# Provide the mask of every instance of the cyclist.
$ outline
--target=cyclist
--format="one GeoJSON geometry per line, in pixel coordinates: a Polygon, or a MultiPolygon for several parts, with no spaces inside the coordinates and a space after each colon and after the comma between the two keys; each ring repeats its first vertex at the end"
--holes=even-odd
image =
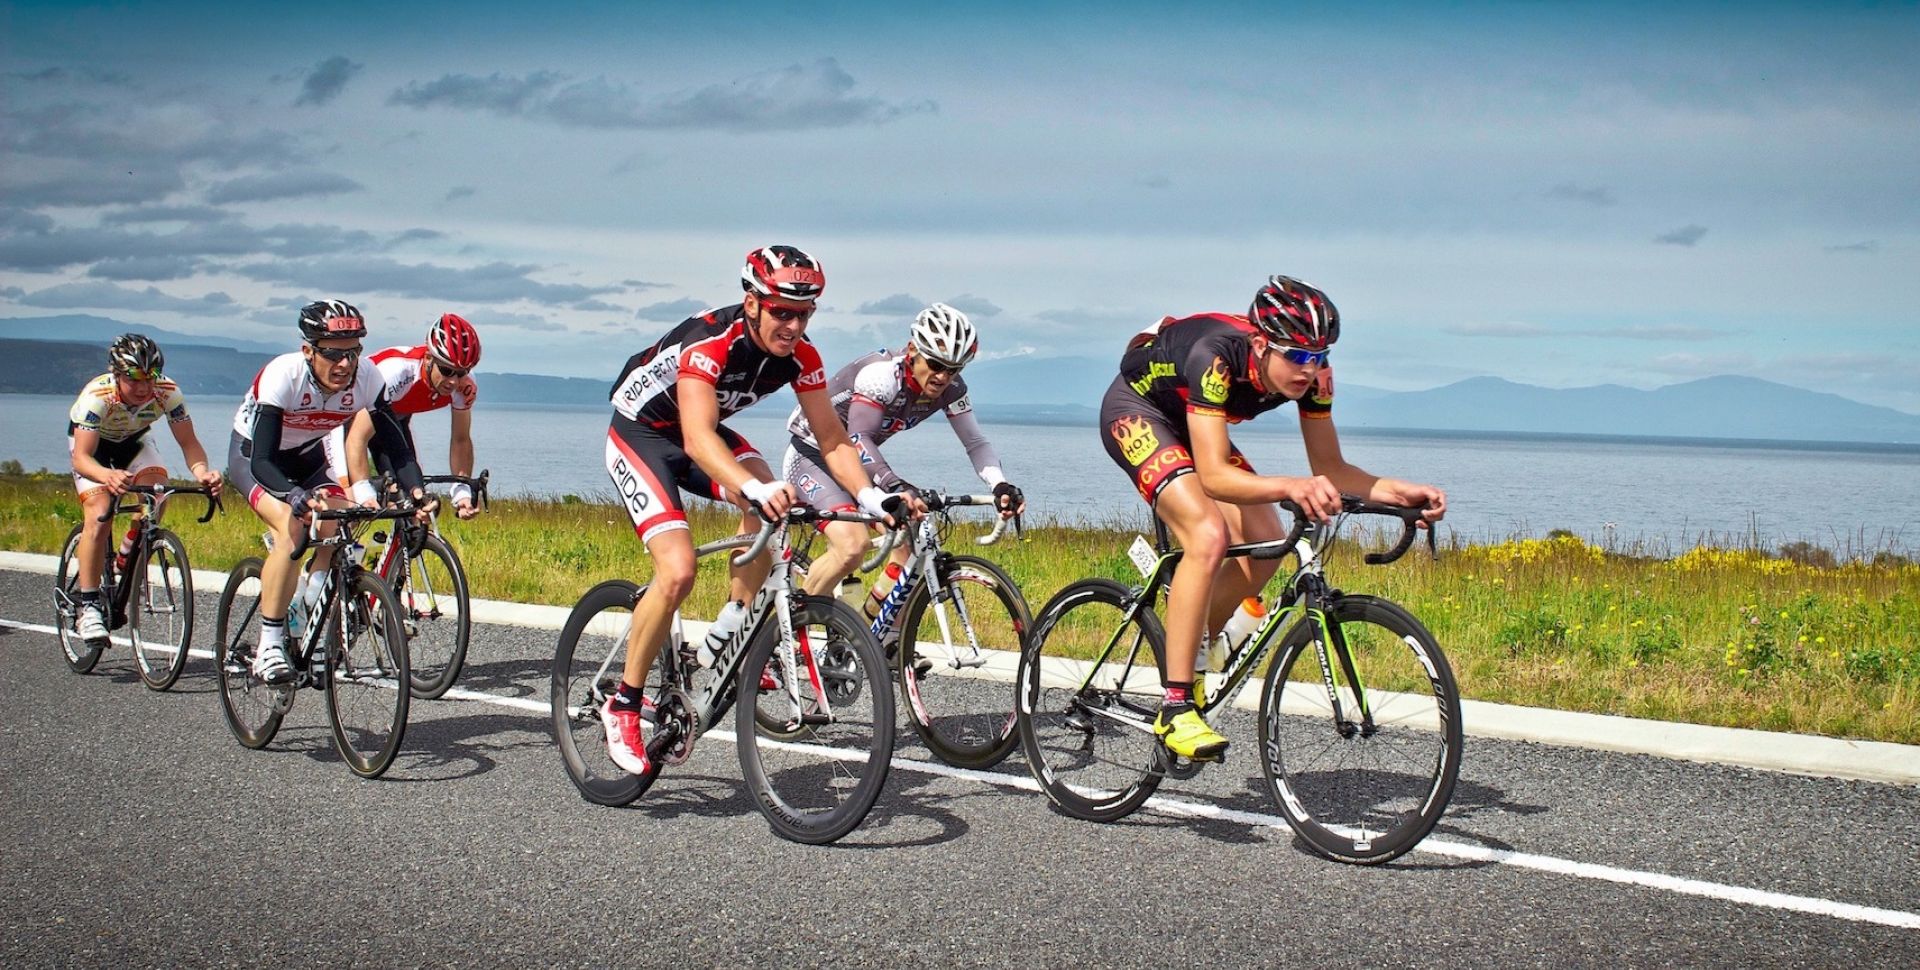
{"type": "MultiPolygon", "coordinates": [[[[914,427],[933,414],[941,412],[965,448],[977,475],[992,489],[1002,517],[1025,513],[1023,493],[1006,479],[997,456],[976,419],[960,372],[979,352],[977,331],[962,311],[937,302],[917,314],[904,350],[874,350],[843,367],[829,380],[828,391],[836,413],[860,452],[874,483],[896,493],[913,490],[882,457],[879,446],[898,433],[914,427]]],[[[795,487],[802,503],[821,509],[853,510],[854,498],[835,483],[822,467],[821,455],[806,415],[796,408],[787,425],[792,438],[783,463],[786,481],[795,487]]],[[[809,594],[829,595],[853,570],[866,546],[868,530],[855,522],[821,522],[830,547],[811,566],[804,586],[809,594]]],[[[894,562],[903,567],[910,551],[904,546],[895,550],[894,562]]]]}
{"type": "MultiPolygon", "coordinates": [[[[380,370],[362,355],[366,326],[360,311],[341,300],[310,303],[300,311],[298,325],[304,342],[300,350],[273,358],[257,374],[237,412],[228,457],[228,476],[245,494],[256,515],[270,528],[275,550],[292,550],[297,529],[304,528],[315,510],[346,507],[349,497],[330,476],[324,440],[328,433],[366,411],[387,412],[387,420],[374,422],[373,448],[388,460],[401,484],[415,499],[424,499],[419,469],[391,414],[380,370]]],[[[269,554],[261,570],[261,636],[252,671],[269,684],[289,683],[295,675],[285,649],[287,610],[302,577],[289,555],[269,554]]],[[[351,500],[370,505],[376,501],[375,488],[362,478],[350,484],[351,500]]],[[[325,572],[332,550],[323,546],[314,556],[314,571],[325,572]]],[[[321,534],[331,535],[332,523],[322,523],[321,534]]]]}
{"type": "Polygon", "coordinates": [[[1343,491],[1375,501],[1424,508],[1424,526],[1445,515],[1445,493],[1436,487],[1372,475],[1344,459],[1331,415],[1333,390],[1330,349],[1339,336],[1339,312],[1323,292],[1294,278],[1273,276],[1258,290],[1247,316],[1213,313],[1164,319],[1130,339],[1117,378],[1103,397],[1100,420],[1105,448],[1185,550],[1168,589],[1163,704],[1154,726],[1168,749],[1189,759],[1218,757],[1228,744],[1195,710],[1194,662],[1205,632],[1221,628],[1242,598],[1258,593],[1277,568],[1277,560],[1223,559],[1227,544],[1284,537],[1275,501],[1290,499],[1316,522],[1338,512],[1343,491]],[[1228,426],[1295,402],[1312,477],[1260,475],[1229,438],[1228,426]]]}
{"type": "MultiPolygon", "coordinates": [[[[410,453],[419,461],[410,423],[415,414],[450,407],[449,469],[453,475],[471,476],[475,462],[472,435],[472,409],[477,398],[477,385],[471,373],[480,359],[481,347],[475,328],[461,316],[450,313],[442,315],[429,331],[425,344],[413,347],[394,347],[375,352],[370,358],[384,380],[386,398],[410,453]]],[[[373,436],[375,416],[386,412],[364,411],[353,422],[330,431],[327,444],[331,473],[341,483],[352,477],[367,478],[369,470],[363,460],[373,436]],[[349,462],[362,461],[357,475],[350,476],[349,462]]],[[[457,517],[471,520],[480,511],[468,485],[456,482],[449,492],[457,517]]],[[[382,464],[381,471],[394,471],[382,464]]]]}
{"type": "MultiPolygon", "coordinates": [[[[642,733],[643,718],[650,714],[640,687],[667,635],[672,615],[690,591],[695,577],[695,552],[678,489],[741,506],[743,532],[755,529],[756,515],[779,521],[796,500],[792,487],[776,479],[760,452],[721,421],[789,384],[814,427],[823,461],[836,479],[855,493],[860,507],[878,515],[903,509],[903,500],[873,487],[834,412],[819,354],[803,336],[825,282],[821,265],[801,249],[777,244],[749,252],[742,270],[743,302],[690,317],[628,362],[609,393],[615,411],[604,448],[606,468],[655,567],[647,595],[635,605],[623,679],[602,710],[610,758],[635,775],[650,771],[642,733]]],[[[730,609],[737,614],[772,566],[764,555],[730,574],[730,609]]]]}
{"type": "MultiPolygon", "coordinates": [[[[178,385],[163,375],[164,355],[155,342],[142,334],[128,333],[116,338],[108,348],[109,372],[97,376],[84,387],[70,410],[68,436],[75,488],[82,503],[85,527],[80,531],[77,594],[82,607],[76,621],[76,633],[91,645],[105,644],[109,629],[100,602],[100,585],[109,538],[109,523],[101,520],[128,486],[161,484],[169,477],[148,431],[163,415],[195,479],[218,494],[221,476],[209,466],[178,385]]],[[[130,544],[140,528],[136,515],[124,542],[130,544]]],[[[155,506],[156,523],[164,511],[164,501],[155,506]]],[[[129,550],[123,542],[122,556],[129,550]]]]}

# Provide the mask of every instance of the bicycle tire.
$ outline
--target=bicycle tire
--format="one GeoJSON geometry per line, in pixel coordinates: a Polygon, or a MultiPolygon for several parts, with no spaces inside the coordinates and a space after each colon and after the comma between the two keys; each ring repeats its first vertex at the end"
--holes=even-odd
{"type": "Polygon", "coordinates": [[[407,639],[392,590],[373,574],[357,573],[348,591],[336,597],[318,641],[326,646],[323,675],[330,727],[336,748],[350,770],[364,778],[378,778],[391,766],[404,740],[411,690],[407,639]]]}
{"type": "Polygon", "coordinates": [[[1408,610],[1378,597],[1354,595],[1337,597],[1325,611],[1332,645],[1327,662],[1335,679],[1340,715],[1336,720],[1315,641],[1317,626],[1308,618],[1287,631],[1263,688],[1260,716],[1260,747],[1263,773],[1284,816],[1308,847],[1331,860],[1374,865],[1399,857],[1428,835],[1444,813],[1457,778],[1463,747],[1459,697],[1451,670],[1434,636],[1408,610]],[[1358,696],[1364,694],[1374,729],[1366,731],[1358,696]],[[1356,673],[1362,690],[1352,689],[1356,673]]]}
{"type": "Polygon", "coordinates": [[[1146,802],[1161,782],[1164,760],[1159,742],[1148,727],[1158,711],[1160,688],[1159,666],[1166,637],[1159,619],[1150,609],[1142,609],[1123,625],[1122,616],[1135,593],[1113,579],[1089,578],[1066,586],[1043,607],[1022,650],[1017,676],[1017,724],[1025,757],[1041,790],[1063,813],[1089,821],[1110,822],[1127,816],[1146,802]],[[1117,646],[1097,672],[1088,665],[1111,642],[1117,646]]]}
{"type": "Polygon", "coordinates": [[[774,832],[789,841],[825,845],[846,836],[866,818],[885,784],[895,739],[895,711],[884,658],[860,614],[831,597],[795,596],[792,601],[794,630],[806,632],[807,654],[796,649],[796,668],[800,710],[794,711],[794,699],[785,689],[762,691],[755,673],[768,665],[779,639],[779,623],[763,623],[745,657],[737,686],[736,737],[745,783],[774,832]],[[830,720],[805,723],[781,738],[759,729],[757,721],[772,714],[783,724],[793,722],[795,714],[824,718],[823,710],[831,711],[830,720]],[[806,661],[840,648],[852,654],[854,667],[823,674],[819,666],[806,661]],[[859,690],[848,690],[839,678],[859,678],[859,690]]]}
{"type": "Polygon", "coordinates": [[[407,634],[412,694],[415,698],[430,700],[444,696],[460,675],[469,644],[471,628],[469,588],[462,563],[451,547],[439,535],[427,535],[418,555],[402,558],[402,573],[392,584],[407,634]],[[454,615],[448,616],[443,607],[451,604],[454,615]]]}
{"type": "Polygon", "coordinates": [[[1013,681],[1032,617],[1015,582],[998,565],[975,556],[941,556],[936,562],[941,584],[959,605],[935,603],[924,580],[911,591],[895,627],[899,634],[895,651],[907,722],[937,759],[960,768],[987,769],[1001,762],[1018,746],[1013,681]],[[972,647],[979,646],[984,651],[976,668],[972,647]],[[971,636],[971,643],[953,644],[971,636]]]}
{"type": "MultiPolygon", "coordinates": [[[[556,646],[550,681],[551,728],[567,776],[585,800],[604,806],[623,806],[639,798],[653,783],[663,766],[657,759],[648,774],[635,776],[613,763],[607,752],[601,714],[603,704],[622,675],[625,667],[625,636],[632,608],[646,590],[626,580],[608,580],[592,588],[577,602],[562,629],[556,646]],[[619,652],[600,679],[594,677],[607,657],[615,651],[619,652]]],[[[658,703],[665,686],[659,682],[666,665],[657,661],[650,673],[646,693],[658,703]]]]}
{"type": "Polygon", "coordinates": [[[252,660],[257,644],[259,613],[260,578],[263,562],[259,557],[249,557],[234,565],[223,588],[216,613],[215,663],[224,721],[240,744],[251,749],[261,749],[271,742],[291,704],[293,687],[269,685],[252,673],[252,660]]]}
{"type": "Polygon", "coordinates": [[[192,640],[195,607],[190,563],[181,538],[167,529],[155,529],[140,559],[121,581],[131,584],[127,605],[128,635],[142,682],[150,689],[163,692],[175,684],[185,668],[192,640]]]}
{"type": "MultiPolygon", "coordinates": [[[[63,654],[70,668],[77,674],[88,674],[96,666],[105,646],[92,644],[80,637],[75,626],[80,608],[77,599],[78,570],[77,557],[82,525],[76,525],[70,531],[62,548],[55,577],[54,596],[56,627],[63,654]]],[[[104,568],[110,568],[112,563],[105,563],[104,568]]]]}

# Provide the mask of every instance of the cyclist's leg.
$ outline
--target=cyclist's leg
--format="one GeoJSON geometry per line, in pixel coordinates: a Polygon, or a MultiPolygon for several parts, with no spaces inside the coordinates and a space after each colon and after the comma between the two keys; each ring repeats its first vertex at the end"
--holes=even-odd
{"type": "MultiPolygon", "coordinates": [[[[732,495],[708,477],[681,448],[673,461],[676,478],[690,492],[733,504],[741,508],[740,532],[747,533],[757,531],[761,520],[756,509],[741,496],[732,495]]],[[[764,553],[742,566],[733,566],[729,558],[729,597],[737,601],[748,601],[764,582],[771,569],[771,556],[764,553]]],[[[760,481],[778,481],[762,455],[742,436],[722,423],[715,430],[732,452],[733,457],[760,481]]]]}
{"type": "MultiPolygon", "coordinates": [[[[1259,560],[1249,556],[1242,556],[1224,561],[1215,580],[1205,628],[1208,633],[1220,630],[1244,597],[1259,595],[1278,568],[1280,560],[1259,560]]],[[[1281,538],[1286,534],[1276,505],[1269,503],[1242,506],[1229,503],[1216,503],[1225,521],[1229,543],[1259,542],[1281,538]]],[[[1236,449],[1231,457],[1236,463],[1252,472],[1251,467],[1236,449]]]]}
{"type": "Polygon", "coordinates": [[[1228,542],[1228,529],[1221,505],[1206,495],[1196,474],[1182,474],[1165,483],[1155,504],[1156,513],[1167,526],[1185,555],[1175,569],[1170,583],[1164,624],[1167,637],[1165,680],[1170,683],[1192,682],[1194,663],[1205,628],[1209,602],[1228,542]]]}
{"type": "MultiPolygon", "coordinates": [[[[104,485],[76,473],[73,477],[76,492],[82,504],[84,516],[78,552],[79,566],[77,590],[83,593],[99,590],[106,555],[116,537],[109,535],[112,523],[99,521],[116,500],[104,485]]],[[[129,470],[140,451],[102,440],[94,451],[93,458],[107,469],[129,470]]],[[[143,440],[137,447],[141,449],[151,449],[151,443],[143,440]]],[[[74,441],[69,437],[70,450],[74,441]]]]}
{"type": "MultiPolygon", "coordinates": [[[[809,595],[834,596],[841,581],[852,574],[867,548],[869,529],[857,523],[827,522],[820,524],[820,530],[827,540],[826,548],[818,554],[808,568],[804,589],[809,595]]],[[[796,489],[801,503],[818,510],[849,511],[857,507],[853,497],[833,479],[828,472],[790,448],[787,455],[786,480],[796,489]]]]}

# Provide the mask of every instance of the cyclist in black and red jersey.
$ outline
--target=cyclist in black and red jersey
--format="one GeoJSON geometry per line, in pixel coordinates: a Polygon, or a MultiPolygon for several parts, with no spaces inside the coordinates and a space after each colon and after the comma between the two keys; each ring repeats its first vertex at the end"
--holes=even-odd
{"type": "MultiPolygon", "coordinates": [[[[394,347],[375,352],[370,358],[382,376],[391,413],[411,453],[419,460],[410,422],[415,414],[447,408],[450,414],[449,469],[452,475],[471,476],[475,465],[471,414],[479,392],[472,371],[480,359],[481,347],[476,329],[460,315],[450,313],[442,315],[429,331],[426,342],[415,347],[394,347]]],[[[368,477],[369,468],[363,463],[375,431],[373,422],[386,412],[368,411],[331,433],[326,443],[333,476],[340,481],[368,477]],[[362,461],[351,477],[349,464],[362,461]]],[[[449,496],[458,518],[472,519],[480,511],[467,484],[454,483],[449,496]]],[[[380,471],[393,472],[383,464],[380,471]]]]}
{"type": "MultiPolygon", "coordinates": [[[[825,282],[819,262],[792,246],[771,246],[749,252],[742,272],[743,302],[692,316],[628,362],[609,394],[615,410],[605,445],[606,468],[655,567],[648,592],[634,607],[624,677],[602,711],[611,759],[636,775],[650,770],[642,732],[647,712],[641,686],[665,639],[673,613],[689,594],[695,577],[695,551],[678,489],[743,507],[742,532],[757,529],[757,516],[780,520],[795,501],[794,489],[775,476],[764,459],[744,438],[720,422],[790,383],[814,430],[824,462],[835,478],[858,496],[860,507],[874,514],[904,513],[907,502],[873,487],[826,394],[826,375],[819,353],[803,336],[825,282]]],[[[737,618],[748,596],[763,583],[772,562],[764,555],[730,574],[730,608],[737,618]]]]}
{"type": "Polygon", "coordinates": [[[1277,567],[1278,561],[1223,557],[1227,544],[1283,538],[1276,501],[1291,500],[1316,522],[1338,512],[1343,491],[1374,501],[1425,508],[1423,526],[1439,520],[1446,510],[1445,493],[1436,487],[1372,475],[1344,459],[1331,417],[1334,390],[1329,349],[1339,336],[1339,312],[1323,292],[1296,279],[1275,275],[1259,290],[1247,316],[1214,313],[1163,320],[1132,338],[1120,364],[1120,373],[1103,398],[1100,417],[1104,445],[1185,551],[1170,584],[1165,619],[1166,647],[1163,706],[1154,726],[1169,750],[1189,758],[1217,758],[1228,744],[1194,709],[1194,662],[1205,632],[1223,627],[1241,599],[1260,591],[1277,567]],[[1312,477],[1260,476],[1229,438],[1228,427],[1289,403],[1296,403],[1312,477]]]}

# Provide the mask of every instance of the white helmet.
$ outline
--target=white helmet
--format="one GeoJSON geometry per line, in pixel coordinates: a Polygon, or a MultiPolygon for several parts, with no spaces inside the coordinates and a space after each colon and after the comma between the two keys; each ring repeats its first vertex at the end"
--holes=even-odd
{"type": "Polygon", "coordinates": [[[910,345],[922,356],[945,365],[950,369],[958,369],[971,361],[978,353],[978,340],[976,330],[963,312],[941,303],[934,303],[918,315],[912,328],[910,345]]]}

